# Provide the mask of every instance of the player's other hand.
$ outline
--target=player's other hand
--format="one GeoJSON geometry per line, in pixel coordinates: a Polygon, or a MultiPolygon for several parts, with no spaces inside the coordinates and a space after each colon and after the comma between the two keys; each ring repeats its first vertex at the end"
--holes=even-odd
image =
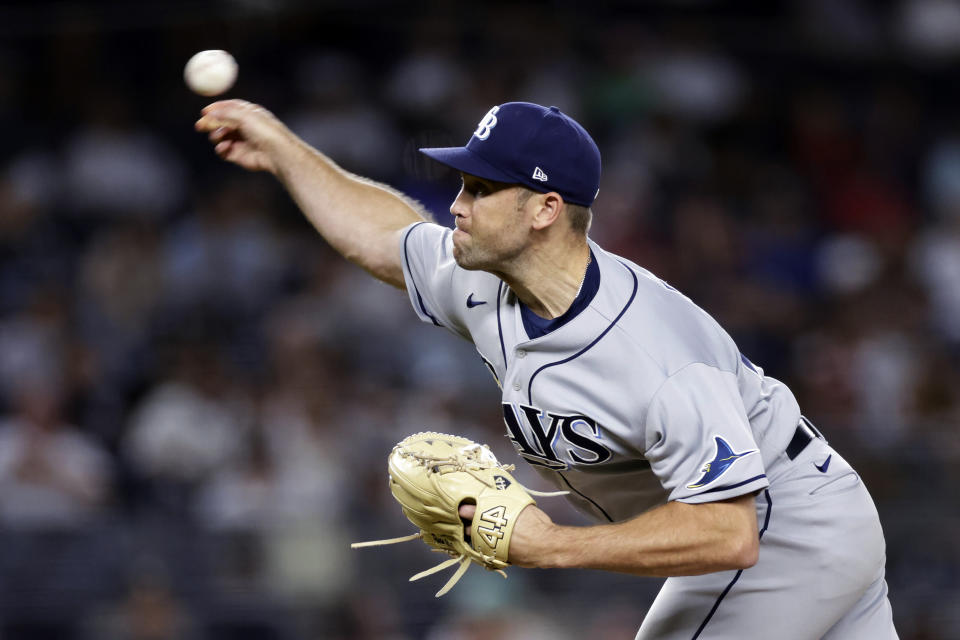
{"type": "Polygon", "coordinates": [[[222,158],[252,171],[266,171],[275,172],[276,166],[273,160],[273,155],[283,144],[293,140],[293,135],[273,114],[263,107],[246,101],[234,99],[215,102],[203,108],[201,116],[194,125],[197,131],[207,133],[210,140],[215,146],[215,152],[222,158]]]}
{"type": "MultiPolygon", "coordinates": [[[[546,540],[549,530],[555,526],[549,516],[535,505],[530,504],[521,511],[511,537],[508,556],[508,562],[513,565],[524,567],[537,567],[541,566],[539,559],[543,551],[542,541],[546,540]]],[[[464,523],[466,537],[469,538],[470,527],[476,510],[475,505],[464,504],[459,507],[459,512],[461,519],[464,523]]]]}

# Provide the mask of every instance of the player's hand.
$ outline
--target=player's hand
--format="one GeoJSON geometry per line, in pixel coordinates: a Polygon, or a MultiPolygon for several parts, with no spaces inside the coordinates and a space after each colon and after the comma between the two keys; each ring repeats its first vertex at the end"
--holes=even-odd
{"type": "Polygon", "coordinates": [[[251,171],[266,171],[275,172],[276,166],[273,160],[273,154],[285,144],[290,144],[294,139],[293,135],[273,114],[263,107],[246,101],[233,99],[215,102],[205,107],[200,118],[195,124],[196,131],[207,133],[210,140],[215,146],[215,152],[222,158],[251,171]]]}
{"type": "MultiPolygon", "coordinates": [[[[542,541],[546,539],[550,529],[555,526],[549,516],[534,504],[530,504],[521,511],[511,537],[510,542],[508,561],[513,565],[532,568],[541,566],[539,560],[543,550],[542,541]]],[[[459,513],[465,524],[465,528],[468,533],[476,509],[474,505],[465,504],[459,507],[459,513]]]]}

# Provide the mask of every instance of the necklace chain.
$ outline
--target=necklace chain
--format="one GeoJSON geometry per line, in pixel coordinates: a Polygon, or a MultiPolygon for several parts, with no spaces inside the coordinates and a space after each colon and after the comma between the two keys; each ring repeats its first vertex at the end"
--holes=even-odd
{"type": "Polygon", "coordinates": [[[576,293],[574,299],[578,298],[581,292],[584,285],[587,273],[592,260],[590,255],[588,255],[587,263],[586,264],[582,278],[576,293]]]}

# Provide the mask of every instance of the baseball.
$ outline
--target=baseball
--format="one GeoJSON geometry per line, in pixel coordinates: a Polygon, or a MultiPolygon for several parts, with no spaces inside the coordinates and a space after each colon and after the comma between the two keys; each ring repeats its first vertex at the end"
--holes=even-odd
{"type": "Polygon", "coordinates": [[[189,88],[194,92],[203,96],[214,96],[224,93],[232,87],[237,77],[238,71],[238,65],[231,54],[223,50],[204,50],[193,55],[187,63],[184,70],[184,79],[189,88]]]}

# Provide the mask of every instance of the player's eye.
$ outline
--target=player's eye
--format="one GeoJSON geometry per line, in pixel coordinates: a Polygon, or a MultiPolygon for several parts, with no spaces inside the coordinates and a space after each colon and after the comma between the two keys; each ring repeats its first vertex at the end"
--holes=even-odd
{"type": "Polygon", "coordinates": [[[486,194],[489,192],[485,185],[478,182],[471,181],[467,182],[464,182],[463,187],[466,192],[475,197],[481,196],[486,194]]]}
{"type": "Polygon", "coordinates": [[[478,198],[493,194],[502,187],[497,183],[493,183],[481,180],[475,177],[467,176],[462,179],[462,186],[464,191],[476,198],[478,198]]]}

